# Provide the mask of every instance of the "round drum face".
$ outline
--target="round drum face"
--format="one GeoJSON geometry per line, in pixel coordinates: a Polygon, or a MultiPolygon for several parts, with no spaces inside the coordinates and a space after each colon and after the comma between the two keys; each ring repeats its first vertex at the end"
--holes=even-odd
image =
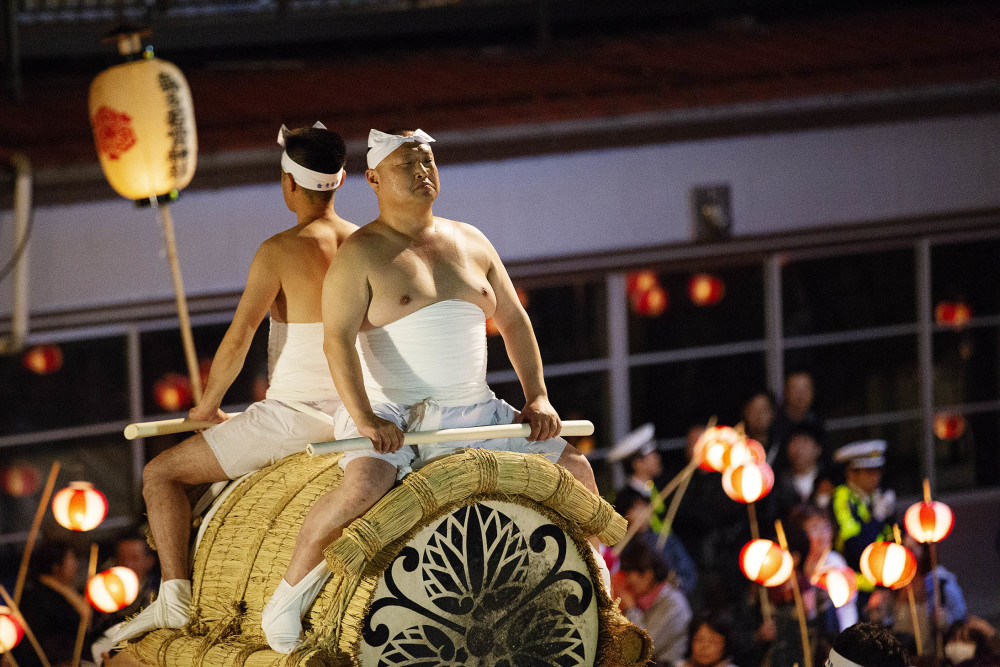
{"type": "Polygon", "coordinates": [[[486,501],[460,509],[431,523],[407,544],[380,579],[368,614],[359,651],[360,664],[367,666],[427,665],[516,667],[526,665],[570,667],[594,664],[598,638],[598,606],[588,568],[572,540],[537,511],[513,503],[486,501]]]}

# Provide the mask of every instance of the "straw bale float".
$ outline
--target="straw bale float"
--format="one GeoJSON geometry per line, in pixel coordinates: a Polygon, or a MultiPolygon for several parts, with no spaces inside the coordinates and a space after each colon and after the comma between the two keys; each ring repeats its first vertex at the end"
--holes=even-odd
{"type": "Polygon", "coordinates": [[[301,521],[321,494],[340,483],[339,454],[321,456],[293,455],[230,485],[217,499],[199,529],[193,572],[193,620],[182,630],[159,629],[128,644],[119,661],[163,665],[259,666],[280,665],[492,665],[514,667],[533,665],[644,665],[651,649],[645,632],[627,622],[605,591],[586,536],[595,535],[611,545],[625,534],[626,523],[605,501],[590,493],[565,470],[536,455],[466,449],[436,461],[409,475],[326,549],[325,556],[333,574],[305,618],[306,644],[287,657],[269,649],[260,630],[261,610],[283,577],[301,521]]]}

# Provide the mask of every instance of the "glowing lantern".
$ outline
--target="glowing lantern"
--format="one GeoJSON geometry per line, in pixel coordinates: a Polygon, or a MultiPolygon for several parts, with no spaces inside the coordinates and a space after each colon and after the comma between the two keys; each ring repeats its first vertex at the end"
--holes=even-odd
{"type": "Polygon", "coordinates": [[[645,317],[656,317],[662,314],[666,310],[669,300],[667,292],[661,286],[657,285],[646,291],[632,293],[630,300],[633,310],[636,314],[645,317]]]}
{"type": "Polygon", "coordinates": [[[707,429],[699,438],[695,445],[693,455],[699,462],[700,467],[707,471],[722,472],[726,467],[724,458],[729,449],[735,445],[744,441],[743,437],[733,428],[726,426],[714,426],[707,429]]]}
{"type": "Polygon", "coordinates": [[[139,587],[139,581],[135,572],[127,567],[116,566],[97,574],[88,581],[86,588],[86,597],[92,606],[105,613],[113,613],[130,605],[138,597],[139,587]]]}
{"type": "Polygon", "coordinates": [[[692,276],[688,283],[688,294],[691,302],[697,306],[710,306],[715,305],[721,301],[725,293],[725,287],[723,281],[715,275],[700,273],[692,276]]]}
{"type": "Polygon", "coordinates": [[[766,587],[778,586],[784,583],[792,573],[793,561],[790,553],[771,540],[761,539],[755,539],[747,543],[740,552],[739,561],[741,570],[748,579],[766,587]]]}
{"type": "Polygon", "coordinates": [[[771,467],[765,462],[758,463],[749,462],[728,468],[723,472],[722,483],[725,493],[733,500],[743,503],[752,503],[767,495],[773,487],[774,477],[771,467]]]}
{"type": "Polygon", "coordinates": [[[950,508],[944,503],[937,501],[927,502],[923,501],[910,505],[905,514],[904,523],[908,534],[920,543],[935,543],[941,541],[950,534],[954,524],[954,517],[950,508]]]}
{"type": "Polygon", "coordinates": [[[962,415],[943,413],[937,413],[934,418],[934,431],[936,436],[942,440],[954,440],[960,438],[964,433],[966,429],[966,421],[962,415]]]}
{"type": "Polygon", "coordinates": [[[22,359],[24,367],[36,374],[41,375],[46,375],[57,371],[62,367],[63,361],[63,355],[60,348],[55,345],[37,345],[26,351],[22,359]]]}
{"type": "Polygon", "coordinates": [[[629,273],[626,278],[626,291],[629,296],[638,293],[646,292],[659,285],[658,277],[656,272],[649,270],[642,270],[629,273]]]}
{"type": "Polygon", "coordinates": [[[747,463],[756,463],[758,464],[766,462],[766,452],[763,447],[758,441],[751,439],[740,439],[723,451],[720,462],[723,470],[747,463]]]}
{"type": "Polygon", "coordinates": [[[937,324],[951,326],[959,328],[967,324],[971,317],[971,311],[968,305],[960,302],[939,302],[935,309],[935,320],[937,324]]]}
{"type": "Polygon", "coordinates": [[[822,568],[811,577],[812,584],[826,591],[835,607],[839,608],[851,601],[855,597],[857,590],[857,577],[854,571],[848,567],[831,567],[822,568]]]}
{"type": "Polygon", "coordinates": [[[52,511],[57,522],[65,528],[76,531],[88,531],[98,526],[104,519],[108,510],[108,504],[105,496],[88,482],[75,481],[55,494],[52,501],[52,511]]]}
{"type": "Polygon", "coordinates": [[[593,452],[595,448],[595,442],[592,436],[582,436],[576,441],[575,446],[580,453],[585,455],[593,452]]]}
{"type": "Polygon", "coordinates": [[[192,406],[192,396],[189,379],[181,374],[171,372],[166,374],[155,383],[153,389],[154,397],[158,405],[163,409],[169,412],[173,412],[192,406]]]}
{"type": "Polygon", "coordinates": [[[0,606],[0,652],[5,652],[14,648],[20,641],[24,634],[23,628],[17,619],[8,607],[4,606],[0,606]]]}
{"type": "MultiPolygon", "coordinates": [[[[520,287],[514,287],[519,301],[522,307],[526,308],[528,306],[529,300],[528,292],[520,287]]],[[[489,336],[495,336],[500,334],[492,318],[488,318],[486,321],[486,334],[489,336]]]]}
{"type": "Polygon", "coordinates": [[[867,547],[861,555],[860,564],[862,573],[871,581],[878,585],[893,589],[897,589],[907,586],[916,574],[916,561],[912,553],[902,545],[891,542],[874,542],[867,547]]]}
{"type": "Polygon", "coordinates": [[[15,497],[22,497],[34,494],[39,489],[41,482],[41,473],[35,466],[25,462],[19,462],[3,469],[0,473],[0,487],[9,495],[15,497]]]}

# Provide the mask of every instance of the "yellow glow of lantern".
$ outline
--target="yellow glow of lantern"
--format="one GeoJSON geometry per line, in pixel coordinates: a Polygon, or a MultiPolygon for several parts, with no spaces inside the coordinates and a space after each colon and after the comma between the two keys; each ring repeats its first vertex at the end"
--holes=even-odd
{"type": "Polygon", "coordinates": [[[97,574],[88,581],[86,589],[86,595],[88,600],[93,607],[105,613],[113,613],[130,605],[138,597],[139,583],[136,573],[128,567],[116,566],[97,574]]]}
{"type": "Polygon", "coordinates": [[[966,429],[966,420],[962,415],[943,413],[939,413],[935,415],[933,424],[935,435],[942,440],[954,440],[960,438],[964,433],[966,429]]]}
{"type": "Polygon", "coordinates": [[[659,285],[659,281],[657,273],[651,270],[640,270],[628,274],[626,278],[626,293],[630,296],[636,293],[646,292],[659,285]]]}
{"type": "Polygon", "coordinates": [[[0,653],[8,651],[14,648],[21,640],[24,634],[22,627],[12,612],[8,607],[0,605],[0,653]]]}
{"type": "Polygon", "coordinates": [[[744,441],[743,437],[732,427],[724,426],[714,426],[707,429],[699,438],[695,445],[693,454],[702,469],[709,471],[722,472],[726,467],[725,456],[730,448],[744,441]]]}
{"type": "Polygon", "coordinates": [[[630,301],[633,311],[638,315],[645,317],[656,317],[662,314],[666,309],[669,302],[668,294],[665,289],[658,285],[655,285],[648,290],[633,292],[630,297],[630,301]]]}
{"type": "Polygon", "coordinates": [[[725,493],[732,499],[738,502],[745,503],[755,502],[768,494],[773,487],[774,479],[773,471],[766,462],[758,463],[749,462],[728,468],[723,472],[722,483],[725,493]]]}
{"type": "Polygon", "coordinates": [[[739,439],[728,448],[724,450],[721,456],[721,464],[723,470],[747,463],[762,463],[766,462],[766,452],[763,447],[758,441],[751,439],[739,439]]]}
{"type": "Polygon", "coordinates": [[[32,372],[38,375],[46,375],[57,371],[62,367],[63,361],[63,355],[61,349],[55,345],[37,345],[26,351],[23,357],[23,365],[32,372]]]}
{"type": "Polygon", "coordinates": [[[709,274],[701,273],[693,275],[688,283],[688,295],[693,304],[697,306],[708,306],[715,305],[721,301],[725,293],[725,286],[722,280],[716,276],[709,274]]]}
{"type": "Polygon", "coordinates": [[[32,464],[21,461],[13,464],[0,471],[0,487],[6,493],[14,497],[23,497],[36,493],[41,485],[41,472],[32,464]]]}
{"type": "Polygon", "coordinates": [[[911,582],[916,573],[916,561],[912,553],[902,545],[891,542],[876,542],[871,544],[863,551],[860,561],[861,571],[866,577],[877,585],[893,589],[901,589],[911,582]]]}
{"type": "Polygon", "coordinates": [[[855,597],[857,590],[857,578],[855,572],[848,567],[829,566],[822,569],[814,574],[811,578],[812,584],[826,591],[835,607],[839,608],[851,601],[855,597]]]}
{"type": "Polygon", "coordinates": [[[954,525],[954,517],[950,508],[944,503],[937,501],[921,501],[910,506],[905,513],[904,523],[908,534],[920,543],[937,543],[949,535],[954,525]]]}
{"type": "Polygon", "coordinates": [[[108,510],[108,504],[105,496],[88,482],[75,481],[55,494],[52,501],[52,511],[57,522],[65,528],[76,531],[88,531],[98,526],[104,519],[108,510]]]}
{"type": "Polygon", "coordinates": [[[787,581],[792,572],[793,566],[793,561],[789,552],[783,549],[775,542],[765,539],[756,539],[747,543],[740,552],[739,559],[740,568],[747,578],[766,587],[772,587],[780,585],[787,581]]]}

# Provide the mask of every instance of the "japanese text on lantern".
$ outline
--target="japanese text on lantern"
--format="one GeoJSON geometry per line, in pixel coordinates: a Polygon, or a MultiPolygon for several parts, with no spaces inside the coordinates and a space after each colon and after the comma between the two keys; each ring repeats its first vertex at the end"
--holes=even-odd
{"type": "Polygon", "coordinates": [[[168,110],[168,124],[170,128],[168,135],[172,140],[171,150],[167,153],[167,157],[170,162],[170,176],[175,178],[178,174],[186,172],[188,153],[186,145],[187,137],[184,119],[184,110],[181,105],[177,92],[180,88],[180,84],[167,73],[161,72],[158,76],[158,82],[161,89],[166,95],[168,110]]]}

